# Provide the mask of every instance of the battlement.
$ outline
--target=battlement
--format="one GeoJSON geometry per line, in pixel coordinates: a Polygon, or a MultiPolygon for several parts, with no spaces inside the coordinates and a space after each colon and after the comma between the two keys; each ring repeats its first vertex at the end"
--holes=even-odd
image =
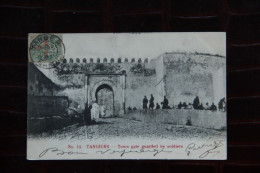
{"type": "Polygon", "coordinates": [[[127,62],[127,58],[126,60],[125,58],[126,62],[123,62],[118,58],[116,62],[114,61],[116,60],[111,58],[109,62],[108,62],[106,58],[102,59],[96,59],[96,62],[90,61],[89,63],[86,59],[82,59],[76,58],[76,63],[73,58],[68,59],[70,60],[64,59],[62,63],[57,63],[59,64],[55,65],[55,69],[54,74],[58,75],[69,74],[84,74],[95,73],[99,74],[114,73],[112,74],[121,73],[119,74],[124,73],[136,75],[146,75],[146,76],[155,74],[155,65],[154,61],[149,62],[146,58],[143,62],[141,58],[137,59],[137,63],[134,58],[131,62],[127,62]]]}
{"type": "Polygon", "coordinates": [[[63,61],[63,63],[148,63],[150,62],[148,58],[124,58],[118,57],[120,58],[65,58],[63,61]]]}

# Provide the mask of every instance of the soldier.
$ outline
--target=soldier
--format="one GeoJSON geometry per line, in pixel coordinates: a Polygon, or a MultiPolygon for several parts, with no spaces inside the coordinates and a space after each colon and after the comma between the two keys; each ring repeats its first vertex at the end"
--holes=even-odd
{"type": "Polygon", "coordinates": [[[200,104],[199,97],[197,95],[193,102],[193,107],[194,109],[198,109],[200,104]]]}
{"type": "Polygon", "coordinates": [[[154,107],[154,98],[152,94],[151,93],[151,97],[149,101],[149,109],[153,109],[154,107]]]}
{"type": "Polygon", "coordinates": [[[106,115],[106,109],[105,105],[102,105],[100,109],[100,113],[101,117],[105,117],[106,115]]]}
{"type": "Polygon", "coordinates": [[[91,116],[91,120],[95,121],[95,120],[99,118],[99,114],[100,110],[99,106],[96,102],[95,100],[93,104],[92,103],[91,116]]]}
{"type": "Polygon", "coordinates": [[[225,98],[223,98],[219,101],[218,105],[219,111],[225,111],[225,98]]]}
{"type": "Polygon", "coordinates": [[[182,106],[182,102],[181,101],[178,105],[178,109],[181,109],[183,105],[182,106]]]}
{"type": "Polygon", "coordinates": [[[147,100],[146,96],[144,96],[143,103],[143,109],[147,109],[148,99],[147,100]]]}
{"type": "Polygon", "coordinates": [[[91,120],[91,110],[92,106],[90,104],[89,108],[86,103],[84,115],[85,126],[86,125],[90,124],[91,120]]]}
{"type": "Polygon", "coordinates": [[[167,98],[165,97],[167,96],[164,96],[163,105],[162,109],[168,109],[169,106],[168,105],[169,103],[167,98]]]}

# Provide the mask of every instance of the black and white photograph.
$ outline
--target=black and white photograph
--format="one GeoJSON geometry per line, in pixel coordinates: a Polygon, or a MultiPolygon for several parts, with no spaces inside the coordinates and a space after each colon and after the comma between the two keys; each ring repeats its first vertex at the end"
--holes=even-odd
{"type": "Polygon", "coordinates": [[[161,33],[121,33],[77,34],[47,33],[28,34],[28,57],[27,146],[27,159],[31,160],[102,159],[171,159],[226,160],[227,156],[226,93],[226,32],[163,32],[161,33]]]}

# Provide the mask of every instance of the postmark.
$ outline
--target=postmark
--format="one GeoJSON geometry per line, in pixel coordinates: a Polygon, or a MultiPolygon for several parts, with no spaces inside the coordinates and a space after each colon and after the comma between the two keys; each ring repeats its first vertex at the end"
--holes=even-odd
{"type": "Polygon", "coordinates": [[[60,36],[53,34],[48,33],[46,34],[38,34],[35,38],[34,37],[30,43],[29,48],[29,62],[33,62],[36,65],[43,68],[51,68],[55,66],[55,65],[63,60],[65,53],[65,47],[62,40],[60,36]]]}

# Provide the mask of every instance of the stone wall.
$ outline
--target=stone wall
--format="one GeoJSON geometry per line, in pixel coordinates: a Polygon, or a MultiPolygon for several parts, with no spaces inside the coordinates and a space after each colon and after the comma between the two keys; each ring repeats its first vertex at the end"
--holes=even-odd
{"type": "Polygon", "coordinates": [[[69,104],[68,97],[56,96],[29,96],[28,99],[28,118],[38,118],[55,117],[59,116],[60,117],[67,116],[68,112],[68,108],[69,104]]]}
{"type": "Polygon", "coordinates": [[[103,61],[93,63],[89,62],[85,63],[65,62],[58,65],[55,68],[46,70],[47,69],[39,69],[49,78],[55,83],[61,86],[62,90],[55,95],[60,96],[68,96],[69,100],[70,100],[80,105],[81,110],[80,111],[84,110],[85,104],[86,102],[90,103],[95,100],[96,100],[95,95],[96,90],[94,89],[97,84],[103,84],[102,81],[112,81],[113,85],[109,83],[107,84],[113,88],[114,96],[114,111],[116,115],[124,113],[124,107],[137,107],[142,106],[142,100],[145,94],[149,99],[150,94],[154,94],[157,93],[155,88],[156,82],[156,78],[155,61],[151,62],[145,61],[138,62],[138,59],[135,59],[135,62],[120,62],[122,63],[115,62],[111,63],[109,62],[103,63],[103,61]],[[124,74],[126,85],[122,81],[124,74]],[[125,105],[123,101],[124,101],[123,95],[125,95],[125,105]],[[123,94],[123,87],[125,87],[125,92],[123,94]]]}
{"type": "Polygon", "coordinates": [[[144,122],[151,123],[161,123],[179,125],[186,125],[189,119],[191,121],[191,125],[194,126],[213,129],[220,130],[225,129],[226,127],[226,113],[224,112],[217,111],[213,112],[209,110],[196,110],[174,109],[169,109],[165,110],[159,109],[161,110],[134,110],[130,111],[125,115],[122,117],[144,122]]]}
{"type": "Polygon", "coordinates": [[[168,72],[167,75],[172,77],[166,78],[166,91],[170,106],[174,105],[175,106],[180,102],[184,102],[193,104],[194,97],[199,96],[200,100],[204,105],[204,107],[207,101],[210,105],[214,100],[213,94],[214,94],[213,88],[213,84],[212,75],[210,74],[200,75],[202,74],[197,74],[191,75],[186,73],[180,73],[168,72]]]}
{"type": "Polygon", "coordinates": [[[165,69],[166,71],[166,78],[165,82],[166,94],[168,97],[170,102],[175,105],[179,103],[180,101],[188,103],[192,103],[194,98],[197,96],[199,96],[201,102],[205,105],[207,101],[210,105],[213,101],[216,105],[220,99],[226,96],[226,89],[225,68],[226,68],[225,64],[226,58],[216,55],[203,54],[193,53],[195,54],[187,53],[167,53],[162,55],[165,69]]]}
{"type": "Polygon", "coordinates": [[[39,70],[34,64],[30,63],[28,63],[28,95],[45,96],[51,96],[55,95],[59,92],[60,88],[59,86],[54,83],[39,70]]]}
{"type": "Polygon", "coordinates": [[[126,109],[129,107],[133,108],[135,107],[138,109],[142,108],[143,104],[143,99],[145,95],[149,101],[149,99],[152,93],[155,99],[154,103],[159,102],[160,102],[158,93],[156,88],[157,78],[154,74],[154,76],[146,76],[142,75],[138,76],[133,76],[127,75],[126,78],[126,94],[125,92],[126,98],[126,109]]]}
{"type": "Polygon", "coordinates": [[[51,117],[59,116],[63,116],[67,114],[68,104],[69,106],[68,97],[66,96],[57,96],[60,91],[62,90],[60,86],[59,86],[54,83],[41,72],[36,66],[29,62],[28,67],[29,65],[28,72],[28,100],[27,98],[28,106],[28,118],[32,118],[32,117],[36,118],[51,117]]]}
{"type": "MultiPolygon", "coordinates": [[[[130,59],[126,62],[122,58],[120,63],[118,58],[112,62],[104,59],[96,62],[88,62],[83,60],[75,61],[67,59],[67,61],[61,63],[52,69],[39,69],[49,80],[44,88],[52,88],[52,83],[59,85],[62,89],[56,92],[45,90],[47,95],[66,96],[72,101],[80,105],[80,113],[84,108],[86,102],[90,102],[95,99],[93,95],[96,91],[92,89],[95,82],[99,82],[103,76],[104,80],[110,80],[118,83],[112,86],[114,94],[114,101],[116,110],[116,114],[122,114],[124,108],[130,107],[139,109],[142,108],[142,101],[145,95],[149,98],[152,93],[155,99],[154,103],[161,103],[165,94],[168,98],[170,107],[175,106],[180,102],[192,103],[195,97],[199,96],[201,102],[205,105],[207,101],[210,105],[213,101],[216,105],[220,99],[226,96],[225,90],[226,86],[225,75],[225,58],[217,55],[182,53],[164,53],[157,58],[150,61],[138,61],[138,59],[134,59],[130,61],[130,59]],[[99,74],[100,78],[91,79],[87,85],[87,77],[99,74]],[[123,90],[122,75],[125,75],[125,90],[123,90]],[[113,76],[121,76],[119,80],[113,76]],[[108,74],[112,76],[107,77],[108,74]]],[[[32,78],[31,83],[37,85],[37,81],[32,78]]]]}
{"type": "Polygon", "coordinates": [[[80,113],[85,109],[86,97],[85,99],[86,89],[84,87],[78,88],[72,88],[66,87],[68,88],[65,88],[61,91],[58,93],[57,92],[57,96],[63,96],[67,97],[69,101],[73,103],[73,104],[70,105],[70,107],[76,110],[80,113]]]}
{"type": "Polygon", "coordinates": [[[124,85],[124,74],[120,75],[105,75],[107,74],[101,75],[96,75],[92,74],[94,75],[89,75],[88,78],[89,85],[86,86],[87,89],[89,93],[88,96],[88,102],[90,105],[93,101],[97,101],[96,94],[98,87],[99,87],[104,84],[109,86],[112,88],[114,100],[114,115],[124,114],[124,104],[123,106],[124,101],[123,91],[124,85]]]}

